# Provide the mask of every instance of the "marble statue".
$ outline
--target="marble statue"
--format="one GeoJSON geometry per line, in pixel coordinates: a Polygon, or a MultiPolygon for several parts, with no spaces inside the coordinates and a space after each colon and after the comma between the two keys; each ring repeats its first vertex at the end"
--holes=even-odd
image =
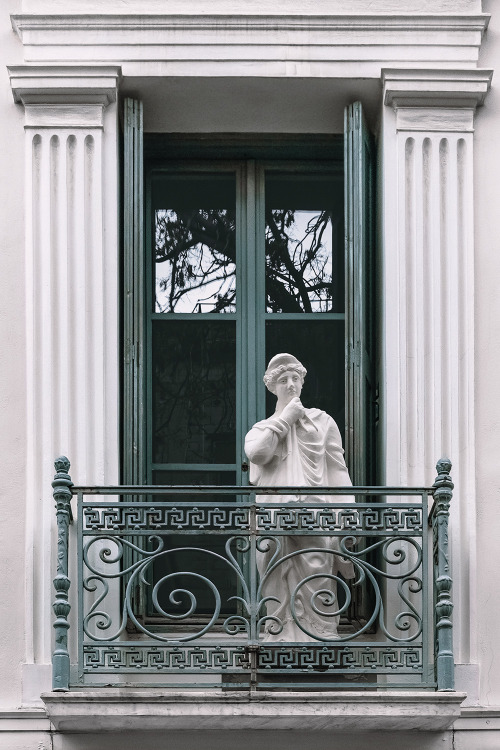
{"type": "MultiPolygon", "coordinates": [[[[269,418],[256,423],[246,435],[245,451],[250,463],[250,483],[259,486],[351,486],[350,478],[345,464],[340,433],[335,421],[321,409],[303,407],[300,396],[307,369],[291,354],[282,353],[271,358],[264,377],[265,386],[277,397],[276,412],[269,418]]],[[[340,572],[345,580],[354,577],[353,565],[339,554],[331,554],[321,549],[339,551],[339,537],[299,536],[281,536],[281,558],[291,553],[313,547],[318,551],[298,554],[278,565],[263,583],[262,597],[273,597],[267,603],[267,615],[263,637],[264,641],[299,642],[337,638],[339,616],[334,613],[339,609],[336,599],[336,581],[331,578],[321,577],[322,573],[335,576],[340,572]],[[290,604],[290,596],[300,582],[310,576],[315,576],[299,588],[295,600],[295,619],[290,604]],[[324,615],[314,611],[311,596],[318,608],[324,615]],[[323,593],[314,600],[314,593],[320,589],[323,593]]],[[[284,503],[297,500],[308,502],[354,502],[353,496],[286,496],[264,497],[261,502],[284,503]]],[[[258,568],[261,580],[276,549],[272,542],[266,542],[268,549],[258,553],[258,568]]]]}

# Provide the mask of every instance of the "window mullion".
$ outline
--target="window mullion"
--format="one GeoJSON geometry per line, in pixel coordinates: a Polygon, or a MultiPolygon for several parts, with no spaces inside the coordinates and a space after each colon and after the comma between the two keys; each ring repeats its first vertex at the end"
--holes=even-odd
{"type": "MultiPolygon", "coordinates": [[[[237,329],[237,362],[239,386],[237,411],[240,422],[238,432],[238,453],[240,465],[246,460],[243,451],[243,439],[249,427],[264,416],[264,395],[260,386],[264,364],[264,310],[265,300],[264,277],[264,197],[263,193],[264,179],[263,170],[251,159],[245,163],[239,183],[238,208],[238,277],[237,308],[238,312],[237,329]]],[[[243,471],[239,477],[243,483],[247,481],[248,477],[243,471]]]]}
{"type": "Polygon", "coordinates": [[[372,334],[373,318],[370,270],[374,250],[373,213],[373,185],[374,151],[372,140],[365,122],[360,102],[356,102],[345,109],[345,217],[346,341],[346,444],[347,461],[354,483],[360,485],[373,480],[374,425],[372,417],[374,398],[373,350],[372,334]]]}
{"type": "Polygon", "coordinates": [[[144,247],[143,214],[144,189],[143,184],[143,149],[142,102],[126,99],[124,105],[124,321],[124,386],[123,390],[124,418],[124,447],[123,476],[125,483],[140,484],[144,481],[144,387],[143,381],[144,363],[143,351],[144,331],[144,247]]]}

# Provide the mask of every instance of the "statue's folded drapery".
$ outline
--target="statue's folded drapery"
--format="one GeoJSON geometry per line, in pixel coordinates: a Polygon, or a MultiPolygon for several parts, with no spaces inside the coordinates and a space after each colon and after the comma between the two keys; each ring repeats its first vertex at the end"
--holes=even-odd
{"type": "MultiPolygon", "coordinates": [[[[280,602],[268,601],[264,640],[289,642],[311,641],[311,637],[300,628],[293,617],[290,605],[290,597],[300,582],[311,576],[315,577],[298,588],[295,600],[295,612],[297,621],[316,638],[336,638],[339,617],[326,614],[338,610],[337,602],[329,605],[327,595],[323,606],[321,597],[313,597],[318,590],[336,595],[337,590],[336,581],[324,576],[341,574],[344,579],[354,578],[353,565],[339,554],[339,537],[306,536],[279,536],[282,547],[280,557],[313,547],[319,551],[300,553],[279,564],[266,579],[265,574],[275,550],[273,542],[263,543],[269,547],[256,555],[259,573],[263,581],[262,597],[275,597],[280,602]],[[320,610],[324,615],[314,611],[313,603],[320,610]]],[[[246,436],[245,451],[250,461],[250,482],[258,486],[350,486],[351,482],[344,460],[340,432],[334,420],[320,409],[304,409],[304,415],[290,426],[281,416],[275,415],[254,425],[246,436]]],[[[314,503],[349,502],[354,500],[353,496],[324,496],[313,494],[306,496],[266,496],[263,502],[284,503],[297,500],[314,503]]]]}

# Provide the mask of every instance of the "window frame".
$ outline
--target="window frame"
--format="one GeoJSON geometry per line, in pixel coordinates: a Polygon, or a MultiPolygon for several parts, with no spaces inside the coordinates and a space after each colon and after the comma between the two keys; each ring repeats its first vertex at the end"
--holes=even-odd
{"type": "MultiPolygon", "coordinates": [[[[144,313],[146,302],[144,215],[144,169],[148,170],[153,161],[170,165],[192,163],[203,154],[206,165],[240,160],[235,157],[256,158],[269,168],[273,154],[280,157],[272,160],[272,168],[306,161],[289,158],[300,151],[307,161],[325,162],[325,153],[332,158],[331,163],[340,162],[344,170],[346,259],[345,357],[346,375],[346,457],[354,484],[375,483],[375,441],[374,314],[375,263],[374,202],[375,159],[373,138],[367,128],[360,103],[356,102],[345,109],[345,136],[255,136],[251,138],[229,134],[218,137],[185,138],[158,134],[148,135],[144,144],[141,103],[127,98],[125,102],[124,133],[124,296],[123,450],[122,475],[126,483],[143,483],[150,480],[146,466],[150,464],[146,431],[148,404],[145,398],[146,344],[144,313]],[[369,461],[362,460],[369,453],[369,461]]],[[[256,341],[255,350],[263,353],[240,368],[248,374],[246,389],[250,406],[242,407],[242,424],[252,424],[264,414],[264,394],[260,384],[265,363],[263,342],[256,341]]],[[[238,430],[237,458],[242,455],[241,434],[238,430]]],[[[247,182],[246,189],[256,189],[254,178],[247,182]]],[[[151,213],[146,205],[146,217],[151,213]]]]}

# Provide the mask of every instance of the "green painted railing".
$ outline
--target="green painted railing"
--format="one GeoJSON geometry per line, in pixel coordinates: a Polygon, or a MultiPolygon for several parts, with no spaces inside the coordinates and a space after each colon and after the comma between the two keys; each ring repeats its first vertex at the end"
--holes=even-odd
{"type": "Polygon", "coordinates": [[[153,486],[74,487],[69,476],[69,460],[58,458],[53,486],[57,509],[58,541],[54,631],[53,690],[63,691],[84,685],[218,688],[224,690],[292,689],[348,689],[416,688],[453,690],[452,609],[448,548],[448,518],[453,486],[447,459],[437,463],[438,476],[432,487],[389,487],[317,488],[311,497],[311,487],[288,488],[153,486]],[[77,497],[76,549],[71,551],[77,572],[75,603],[70,619],[68,547],[72,495],[77,497]],[[68,644],[69,623],[75,639],[68,644]],[[293,631],[295,640],[282,640],[293,631]]]}

